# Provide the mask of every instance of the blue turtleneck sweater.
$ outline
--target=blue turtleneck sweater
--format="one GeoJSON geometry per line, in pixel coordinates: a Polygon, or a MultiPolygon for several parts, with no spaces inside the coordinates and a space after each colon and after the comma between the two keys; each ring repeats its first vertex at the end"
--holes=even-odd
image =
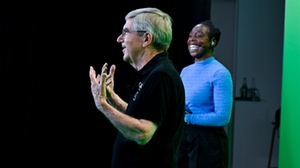
{"type": "Polygon", "coordinates": [[[228,69],[222,64],[218,61],[212,56],[202,61],[194,63],[182,69],[181,76],[185,89],[186,98],[186,102],[185,106],[186,110],[191,112],[191,114],[186,114],[185,117],[187,124],[191,124],[205,126],[223,126],[227,125],[230,119],[232,111],[233,99],[233,84],[231,75],[228,69]]]}

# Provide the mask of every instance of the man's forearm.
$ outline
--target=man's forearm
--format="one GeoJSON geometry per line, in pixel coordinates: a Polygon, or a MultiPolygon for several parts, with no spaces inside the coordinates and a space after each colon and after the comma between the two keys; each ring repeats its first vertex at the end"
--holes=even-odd
{"type": "Polygon", "coordinates": [[[126,109],[128,104],[124,101],[116,94],[114,94],[116,93],[112,94],[110,98],[107,98],[107,99],[109,103],[110,104],[115,108],[120,111],[124,113],[125,113],[126,109]]]}

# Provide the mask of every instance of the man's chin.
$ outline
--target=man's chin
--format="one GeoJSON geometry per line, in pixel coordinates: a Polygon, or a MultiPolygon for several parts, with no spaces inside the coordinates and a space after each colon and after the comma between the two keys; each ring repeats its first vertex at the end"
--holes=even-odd
{"type": "Polygon", "coordinates": [[[123,58],[124,62],[131,63],[131,60],[129,56],[124,55],[123,58]]]}

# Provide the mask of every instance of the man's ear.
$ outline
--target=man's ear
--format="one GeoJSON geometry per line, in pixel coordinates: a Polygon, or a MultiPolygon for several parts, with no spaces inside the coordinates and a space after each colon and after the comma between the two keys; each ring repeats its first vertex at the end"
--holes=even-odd
{"type": "Polygon", "coordinates": [[[147,31],[144,35],[144,42],[143,46],[145,47],[151,43],[152,41],[152,34],[148,32],[147,31]]]}

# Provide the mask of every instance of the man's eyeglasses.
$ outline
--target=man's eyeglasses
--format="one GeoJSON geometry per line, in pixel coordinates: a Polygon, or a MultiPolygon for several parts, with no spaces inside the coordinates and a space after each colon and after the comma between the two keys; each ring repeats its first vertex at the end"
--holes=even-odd
{"type": "Polygon", "coordinates": [[[139,33],[139,34],[147,32],[148,31],[140,31],[142,30],[135,31],[131,31],[127,29],[123,29],[122,32],[122,37],[123,37],[127,34],[125,33],[130,33],[135,32],[139,33]]]}

